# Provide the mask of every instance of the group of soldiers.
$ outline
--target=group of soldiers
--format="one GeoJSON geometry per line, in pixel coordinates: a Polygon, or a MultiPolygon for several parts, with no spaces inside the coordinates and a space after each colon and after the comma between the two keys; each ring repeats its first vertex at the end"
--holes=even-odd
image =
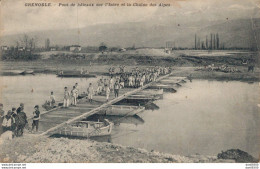
{"type": "Polygon", "coordinates": [[[135,88],[142,87],[146,84],[150,82],[154,81],[161,75],[165,75],[171,72],[171,69],[168,67],[163,67],[155,66],[157,67],[142,69],[144,70],[139,70],[137,66],[132,72],[128,74],[124,74],[121,76],[121,80],[124,81],[126,87],[133,87],[135,88]]]}
{"type": "MultiPolygon", "coordinates": [[[[75,83],[75,84],[70,92],[67,87],[64,87],[64,93],[63,106],[64,108],[68,108],[70,103],[70,99],[71,100],[71,104],[72,106],[76,106],[77,104],[79,93],[78,83],[75,83]]],[[[50,98],[52,102],[54,101],[52,100],[54,99],[50,98]]],[[[55,99],[54,102],[55,104],[55,99]]]]}
{"type": "MultiPolygon", "coordinates": [[[[24,111],[24,105],[22,102],[20,105],[17,109],[14,107],[5,114],[5,112],[3,109],[3,105],[4,104],[0,103],[0,135],[8,131],[10,132],[8,133],[12,133],[11,137],[18,137],[23,135],[24,129],[27,125],[28,129],[28,122],[26,113],[24,111]]],[[[37,105],[34,107],[35,111],[33,111],[33,119],[31,131],[33,131],[35,127],[37,132],[38,131],[40,115],[39,106],[37,105]]]]}
{"type": "MultiPolygon", "coordinates": [[[[119,89],[126,87],[130,87],[135,88],[144,86],[145,84],[156,80],[160,75],[164,75],[170,73],[171,69],[168,67],[160,67],[158,66],[144,69],[140,69],[137,67],[132,70],[133,71],[127,72],[125,70],[124,66],[120,68],[120,72],[116,74],[113,73],[112,69],[109,69],[111,76],[107,79],[103,77],[98,80],[96,90],[91,82],[87,88],[86,96],[91,103],[93,100],[93,96],[98,95],[105,95],[106,101],[108,101],[110,96],[111,91],[114,91],[114,96],[117,97],[119,96],[119,89]]],[[[3,109],[3,104],[0,103],[0,134],[7,131],[12,131],[13,135],[18,137],[23,135],[23,130],[28,124],[26,113],[24,111],[24,105],[22,102],[17,110],[14,106],[6,115],[3,109]]],[[[77,82],[73,87],[71,91],[66,87],[64,89],[63,107],[67,108],[71,105],[76,106],[78,101],[79,95],[79,87],[77,82]]],[[[31,130],[32,132],[35,127],[38,132],[39,125],[40,113],[38,105],[35,105],[33,113],[33,120],[31,130]]],[[[51,107],[55,106],[55,97],[53,92],[51,92],[50,99],[49,103],[51,107]]]]}
{"type": "MultiPolygon", "coordinates": [[[[171,72],[171,68],[169,67],[161,67],[157,66],[143,69],[139,69],[138,67],[135,67],[132,71],[128,72],[125,70],[125,66],[120,66],[120,71],[116,73],[114,67],[109,68],[109,71],[110,77],[108,78],[101,77],[97,82],[97,87],[95,91],[94,86],[91,82],[87,88],[87,90],[86,94],[89,101],[89,102],[93,102],[93,96],[98,95],[105,95],[106,101],[108,101],[110,96],[110,92],[114,92],[114,96],[117,97],[119,96],[119,90],[124,87],[135,88],[141,87],[150,82],[154,81],[161,75],[165,75],[171,72]]],[[[72,106],[76,106],[77,104],[79,93],[78,85],[77,82],[71,91],[70,92],[66,86],[64,89],[64,96],[63,107],[67,108],[70,104],[70,101],[72,106]]]]}

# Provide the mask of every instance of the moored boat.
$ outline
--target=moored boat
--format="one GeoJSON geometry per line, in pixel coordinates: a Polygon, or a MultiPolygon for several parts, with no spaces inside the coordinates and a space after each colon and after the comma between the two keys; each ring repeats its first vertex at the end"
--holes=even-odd
{"type": "Polygon", "coordinates": [[[189,80],[188,77],[180,77],[170,76],[166,79],[164,80],[174,80],[178,82],[179,83],[186,83],[186,80],[189,80]]]}
{"type": "Polygon", "coordinates": [[[24,71],[19,74],[25,75],[28,74],[34,74],[34,71],[32,70],[24,70],[24,71]]]}
{"type": "Polygon", "coordinates": [[[126,117],[118,116],[108,116],[95,114],[87,118],[87,120],[94,121],[105,119],[107,119],[112,122],[115,124],[113,125],[118,125],[122,123],[127,124],[139,125],[144,124],[144,120],[140,117],[138,115],[130,116],[124,116],[126,117]]]}
{"type": "Polygon", "coordinates": [[[176,80],[167,79],[159,81],[160,84],[171,85],[175,87],[183,86],[179,83],[183,83],[182,80],[176,80]]]}
{"type": "Polygon", "coordinates": [[[4,70],[6,71],[1,71],[1,75],[11,76],[14,75],[19,75],[23,72],[25,71],[21,70],[4,70]]]}
{"type": "Polygon", "coordinates": [[[143,90],[139,92],[138,93],[138,94],[153,95],[163,95],[163,89],[147,89],[143,90]]]}
{"type": "Polygon", "coordinates": [[[86,121],[80,121],[70,125],[68,125],[61,130],[59,132],[60,135],[70,136],[83,137],[87,137],[87,138],[91,137],[106,136],[111,135],[112,129],[114,124],[106,119],[104,119],[104,122],[86,121]]]}
{"type": "Polygon", "coordinates": [[[145,107],[141,106],[135,106],[119,105],[112,105],[107,108],[103,110],[102,110],[96,114],[108,115],[121,116],[132,116],[137,114],[145,110],[145,107]]]}
{"type": "Polygon", "coordinates": [[[129,100],[144,101],[150,101],[157,100],[161,98],[160,96],[151,95],[139,94],[135,94],[131,95],[125,98],[125,99],[129,100]]]}
{"type": "Polygon", "coordinates": [[[145,101],[141,102],[137,102],[136,100],[130,100],[124,99],[120,101],[114,104],[117,105],[126,105],[137,106],[141,106],[145,107],[145,110],[158,110],[159,108],[159,106],[154,103],[152,102],[154,101],[143,102],[145,101]]]}
{"type": "Polygon", "coordinates": [[[172,85],[160,84],[155,84],[150,86],[147,88],[152,89],[163,89],[164,92],[170,92],[174,93],[178,91],[174,89],[172,85]]]}

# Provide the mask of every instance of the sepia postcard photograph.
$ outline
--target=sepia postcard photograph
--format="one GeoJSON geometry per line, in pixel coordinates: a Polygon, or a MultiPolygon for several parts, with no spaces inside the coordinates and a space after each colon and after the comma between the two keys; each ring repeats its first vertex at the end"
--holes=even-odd
{"type": "Polygon", "coordinates": [[[167,163],[206,163],[214,164],[225,163],[243,164],[241,168],[258,169],[260,146],[260,87],[259,47],[260,35],[260,0],[254,0],[0,0],[0,19],[0,160],[2,169],[11,169],[10,167],[26,168],[25,164],[36,163],[167,163]]]}

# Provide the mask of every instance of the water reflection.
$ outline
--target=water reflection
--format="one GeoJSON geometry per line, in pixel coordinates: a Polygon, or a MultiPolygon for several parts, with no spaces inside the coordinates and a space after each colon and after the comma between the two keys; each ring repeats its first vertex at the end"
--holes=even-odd
{"type": "Polygon", "coordinates": [[[215,155],[223,150],[238,148],[251,154],[256,157],[258,156],[260,138],[258,129],[260,124],[259,115],[259,111],[257,106],[259,99],[259,92],[258,83],[251,84],[235,81],[228,82],[200,80],[193,80],[192,83],[188,82],[177,90],[179,91],[173,94],[169,93],[164,94],[164,99],[153,102],[161,108],[153,111],[149,110],[144,111],[140,116],[145,120],[145,124],[136,126],[125,124],[115,127],[112,133],[112,141],[113,143],[142,148],[149,150],[155,150],[163,152],[186,155],[193,154],[215,155]]]}

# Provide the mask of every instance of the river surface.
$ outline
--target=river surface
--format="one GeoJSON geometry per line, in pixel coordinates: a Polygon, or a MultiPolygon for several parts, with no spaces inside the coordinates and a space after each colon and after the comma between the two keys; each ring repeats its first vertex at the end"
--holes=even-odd
{"type": "Polygon", "coordinates": [[[9,110],[13,107],[19,107],[20,103],[24,103],[25,107],[25,114],[32,114],[35,105],[39,105],[40,108],[42,104],[44,104],[46,100],[50,100],[50,95],[51,91],[53,91],[57,101],[59,102],[63,100],[64,89],[65,85],[69,89],[67,90],[71,91],[76,82],[80,85],[78,87],[80,92],[86,92],[89,83],[94,83],[98,80],[95,78],[59,78],[55,75],[51,75],[41,74],[42,75],[10,76],[0,76],[0,83],[3,85],[1,99],[4,106],[4,110],[9,110]]]}
{"type": "MultiPolygon", "coordinates": [[[[153,102],[161,108],[157,110],[147,110],[139,114],[139,117],[123,118],[116,119],[121,125],[116,124],[110,138],[102,140],[118,144],[168,153],[186,155],[194,154],[215,155],[223,150],[234,148],[238,148],[251,154],[256,157],[258,157],[260,137],[258,131],[260,122],[258,105],[259,103],[259,83],[248,83],[233,81],[229,82],[200,80],[192,80],[194,81],[183,84],[183,86],[177,89],[177,93],[165,93],[163,99],[153,102]]],[[[7,111],[13,106],[18,107],[20,102],[25,103],[25,110],[27,114],[31,114],[33,110],[34,105],[38,104],[40,105],[49,99],[50,92],[54,91],[57,100],[62,100],[63,93],[63,89],[66,85],[70,90],[74,84],[78,81],[80,91],[85,91],[89,83],[97,81],[95,78],[86,79],[68,78],[66,79],[58,78],[54,75],[37,75],[33,76],[1,76],[0,80],[3,87],[1,100],[4,105],[4,110],[7,111]]]]}

